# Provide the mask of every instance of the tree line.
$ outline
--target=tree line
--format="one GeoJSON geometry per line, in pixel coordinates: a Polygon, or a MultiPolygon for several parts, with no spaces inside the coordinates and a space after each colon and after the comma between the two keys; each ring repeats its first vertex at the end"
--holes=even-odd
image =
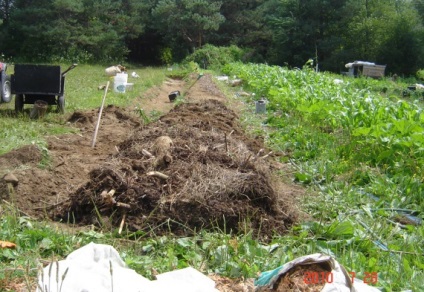
{"type": "Polygon", "coordinates": [[[387,72],[409,75],[424,67],[424,0],[197,0],[0,0],[0,52],[4,59],[19,62],[64,62],[97,63],[131,62],[151,65],[178,62],[206,44],[223,47],[236,46],[244,50],[244,61],[259,62],[301,68],[311,58],[319,69],[337,72],[345,70],[344,64],[356,60],[370,61],[387,65],[387,72]]]}

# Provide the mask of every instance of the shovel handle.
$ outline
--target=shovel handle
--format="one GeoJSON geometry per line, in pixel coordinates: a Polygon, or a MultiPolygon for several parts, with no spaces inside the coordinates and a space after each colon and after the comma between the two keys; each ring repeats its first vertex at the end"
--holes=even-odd
{"type": "Polygon", "coordinates": [[[67,69],[63,72],[62,73],[62,77],[63,77],[71,70],[73,69],[78,65],[75,63],[73,64],[67,69]]]}

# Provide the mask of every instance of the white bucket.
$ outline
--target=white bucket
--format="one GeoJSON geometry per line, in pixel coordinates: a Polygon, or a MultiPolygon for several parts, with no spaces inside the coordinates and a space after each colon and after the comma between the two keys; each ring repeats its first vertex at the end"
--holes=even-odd
{"type": "Polygon", "coordinates": [[[114,91],[120,93],[125,93],[126,89],[126,85],[128,80],[128,77],[127,73],[117,73],[115,77],[114,78],[114,91]]]}

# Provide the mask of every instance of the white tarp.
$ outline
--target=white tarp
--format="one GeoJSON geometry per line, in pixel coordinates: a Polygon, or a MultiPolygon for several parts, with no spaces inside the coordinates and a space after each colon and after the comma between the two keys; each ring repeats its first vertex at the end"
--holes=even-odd
{"type": "Polygon", "coordinates": [[[51,263],[43,269],[43,273],[38,278],[38,285],[37,292],[109,292],[113,291],[120,292],[163,292],[167,291],[196,292],[216,292],[215,286],[215,282],[200,272],[192,268],[187,268],[158,275],[156,280],[152,281],[138,274],[133,270],[128,268],[122,260],[117,252],[112,246],[100,244],[91,243],[71,253],[65,260],[51,263]]]}

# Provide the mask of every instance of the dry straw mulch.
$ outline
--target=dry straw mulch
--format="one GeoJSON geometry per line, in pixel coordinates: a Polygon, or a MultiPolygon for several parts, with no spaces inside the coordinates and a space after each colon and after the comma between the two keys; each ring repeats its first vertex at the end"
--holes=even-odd
{"type": "Polygon", "coordinates": [[[222,103],[213,99],[204,102],[181,104],[157,121],[140,128],[118,147],[119,153],[109,159],[91,172],[89,181],[69,196],[71,201],[62,207],[61,218],[73,218],[78,222],[85,224],[97,223],[106,221],[116,227],[123,223],[130,230],[154,231],[156,234],[170,231],[176,234],[187,235],[202,229],[217,229],[235,232],[253,231],[259,236],[270,236],[275,232],[282,232],[296,220],[297,216],[292,207],[293,199],[280,180],[272,174],[269,157],[262,141],[247,137],[239,123],[237,115],[222,103]]]}

